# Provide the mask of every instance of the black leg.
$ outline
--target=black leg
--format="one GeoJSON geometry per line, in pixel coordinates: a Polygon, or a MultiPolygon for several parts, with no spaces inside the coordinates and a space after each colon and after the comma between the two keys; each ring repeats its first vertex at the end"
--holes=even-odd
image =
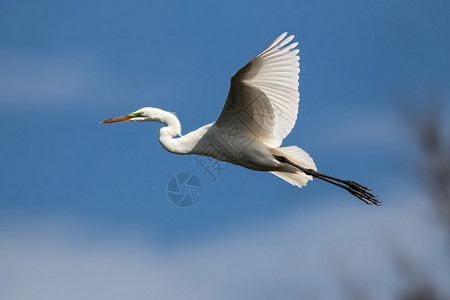
{"type": "Polygon", "coordinates": [[[382,202],[375,198],[378,198],[372,194],[368,188],[354,181],[348,180],[344,180],[329,176],[318,172],[312,169],[307,169],[300,166],[292,162],[286,158],[282,156],[273,156],[278,160],[293,166],[297,168],[306,174],[325,181],[344,189],[361,200],[370,205],[375,205],[380,206],[382,202]]]}

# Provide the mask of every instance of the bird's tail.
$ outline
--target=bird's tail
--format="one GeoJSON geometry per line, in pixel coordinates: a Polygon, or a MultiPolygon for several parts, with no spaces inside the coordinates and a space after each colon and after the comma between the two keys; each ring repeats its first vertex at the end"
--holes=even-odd
{"type": "MultiPolygon", "coordinates": [[[[283,147],[271,149],[271,153],[275,156],[282,156],[284,157],[293,163],[302,167],[306,169],[312,169],[317,171],[317,169],[312,158],[302,149],[296,146],[290,146],[286,147],[283,147]]],[[[277,176],[295,186],[300,187],[305,186],[309,180],[313,180],[313,176],[307,175],[303,172],[299,170],[297,173],[280,172],[276,171],[270,172],[277,176]]]]}

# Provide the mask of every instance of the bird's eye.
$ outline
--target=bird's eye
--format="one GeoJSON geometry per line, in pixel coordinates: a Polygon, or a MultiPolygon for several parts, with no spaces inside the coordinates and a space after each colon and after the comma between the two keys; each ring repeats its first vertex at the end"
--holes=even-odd
{"type": "Polygon", "coordinates": [[[144,112],[140,112],[139,115],[142,116],[144,115],[144,112]]]}

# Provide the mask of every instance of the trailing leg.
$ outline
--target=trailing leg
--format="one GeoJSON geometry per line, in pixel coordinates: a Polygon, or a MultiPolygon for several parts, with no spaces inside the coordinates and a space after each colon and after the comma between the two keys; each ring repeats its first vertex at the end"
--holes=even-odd
{"type": "Polygon", "coordinates": [[[292,162],[283,156],[273,155],[279,161],[293,166],[297,168],[306,174],[325,181],[344,189],[361,200],[370,205],[375,205],[380,206],[382,202],[378,200],[376,196],[373,195],[368,188],[354,181],[348,180],[344,180],[333,177],[320,173],[313,169],[304,168],[292,162]]]}

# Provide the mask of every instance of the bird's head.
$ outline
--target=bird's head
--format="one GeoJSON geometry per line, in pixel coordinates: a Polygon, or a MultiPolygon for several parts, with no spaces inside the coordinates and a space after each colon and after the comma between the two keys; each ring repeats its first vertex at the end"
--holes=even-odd
{"type": "Polygon", "coordinates": [[[149,107],[145,107],[127,115],[122,116],[114,118],[113,118],[100,122],[100,124],[106,123],[127,122],[132,122],[153,121],[158,121],[162,110],[155,108],[149,107]]]}
{"type": "Polygon", "coordinates": [[[110,119],[100,122],[100,124],[106,123],[127,122],[133,122],[154,121],[162,123],[166,125],[170,128],[172,136],[181,135],[181,125],[178,119],[174,113],[168,112],[157,108],[149,107],[145,107],[130,114],[110,119]]]}

